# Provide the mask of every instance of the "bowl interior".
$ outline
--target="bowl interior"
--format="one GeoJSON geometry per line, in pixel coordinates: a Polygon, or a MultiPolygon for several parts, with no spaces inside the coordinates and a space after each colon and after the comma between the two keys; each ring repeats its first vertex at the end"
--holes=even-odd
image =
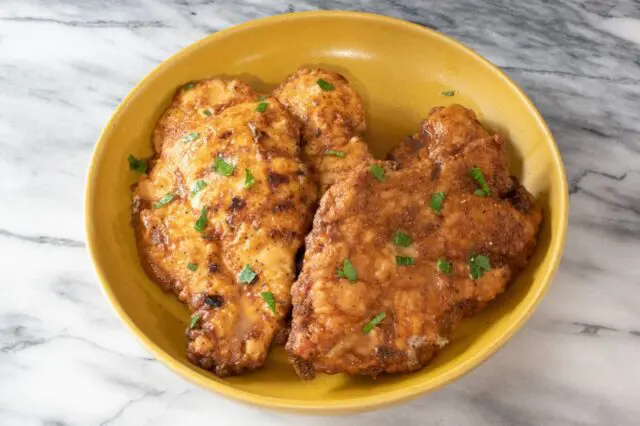
{"type": "Polygon", "coordinates": [[[207,37],[162,64],[129,95],[108,124],[96,148],[87,186],[87,227],[89,247],[106,292],[122,318],[157,357],[192,381],[241,400],[267,406],[315,411],[362,409],[396,401],[442,385],[477,365],[499,347],[528,316],[546,288],[559,260],[566,222],[566,185],[562,165],[550,133],[531,104],[506,77],[477,55],[437,33],[393,19],[364,14],[319,12],[288,15],[256,21],[207,37]],[[369,127],[365,136],[376,157],[383,158],[389,149],[413,132],[432,107],[457,102],[474,109],[484,124],[508,138],[513,172],[537,198],[545,213],[538,249],[533,261],[506,293],[481,314],[463,322],[447,348],[426,368],[414,374],[383,377],[376,379],[322,376],[307,383],[297,378],[282,348],[274,348],[264,369],[244,376],[220,379],[186,361],[184,332],[189,318],[186,308],[148,279],[140,266],[130,223],[130,186],[137,177],[128,170],[127,155],[151,156],[150,136],[157,119],[167,106],[176,88],[189,81],[212,76],[241,78],[258,90],[268,91],[300,66],[320,66],[343,73],[360,93],[365,103],[369,127]],[[441,91],[456,90],[453,97],[442,96],[441,91]]]}

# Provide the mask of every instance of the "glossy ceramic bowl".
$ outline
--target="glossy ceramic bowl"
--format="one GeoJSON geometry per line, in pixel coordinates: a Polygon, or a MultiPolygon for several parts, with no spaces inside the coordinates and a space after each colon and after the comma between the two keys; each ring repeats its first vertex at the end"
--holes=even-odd
{"type": "Polygon", "coordinates": [[[219,393],[258,406],[314,413],[333,413],[371,409],[411,398],[449,383],[483,362],[512,336],[532,312],[546,290],[559,263],[567,224],[567,184],[558,150],[543,119],[523,92],[497,68],[465,47],[435,31],[388,17],[348,12],[309,12],[284,15],[249,22],[206,37],[168,59],[137,85],[116,110],[97,143],[89,171],[86,190],[86,224],[88,247],[105,292],[121,319],[156,357],[188,380],[219,393]],[[513,171],[540,202],[545,214],[536,255],[517,281],[481,314],[467,320],[454,333],[451,344],[423,370],[412,374],[371,378],[321,375],[308,383],[297,378],[282,347],[275,347],[262,370],[239,377],[219,378],[187,362],[184,331],[190,318],[186,308],[170,295],[164,293],[145,274],[139,262],[130,221],[130,186],[137,178],[128,168],[127,156],[147,157],[152,154],[150,139],[155,123],[178,87],[189,81],[213,76],[241,78],[258,90],[268,91],[300,66],[321,66],[343,73],[362,96],[368,116],[367,140],[378,159],[414,130],[432,107],[456,102],[475,109],[483,124],[508,138],[513,171]],[[443,91],[455,90],[454,96],[442,96],[443,91]]]}

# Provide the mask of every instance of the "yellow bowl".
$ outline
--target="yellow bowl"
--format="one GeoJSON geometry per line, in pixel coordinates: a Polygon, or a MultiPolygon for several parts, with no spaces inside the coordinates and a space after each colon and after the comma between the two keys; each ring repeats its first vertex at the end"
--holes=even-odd
{"type": "Polygon", "coordinates": [[[540,300],[560,261],[567,223],[567,184],[559,153],[547,126],[530,101],[508,77],[479,55],[437,32],[392,18],[352,12],[310,12],[283,15],[249,22],[204,38],[164,62],[136,86],[116,110],[97,143],[88,174],[86,193],[86,227],[88,246],[105,293],[123,321],[157,358],[192,382],[238,400],[265,407],[312,413],[332,413],[366,410],[405,400],[453,381],[488,358],[524,323],[540,300]],[[184,332],[189,317],[186,308],[148,279],[140,265],[130,224],[130,186],[137,178],[128,169],[127,154],[145,157],[152,154],[150,137],[156,121],[167,106],[176,88],[189,81],[214,76],[241,78],[259,90],[269,90],[300,66],[322,66],[343,73],[361,94],[365,104],[369,127],[365,137],[379,159],[394,145],[416,130],[419,122],[432,107],[455,102],[473,108],[486,126],[508,137],[513,171],[542,204],[545,216],[536,256],[515,283],[483,313],[462,323],[448,347],[420,372],[377,378],[352,378],[341,375],[321,376],[310,382],[300,381],[288,363],[283,348],[274,348],[263,370],[244,376],[220,379],[186,361],[184,332]],[[441,92],[455,89],[455,96],[445,97],[441,92]]]}

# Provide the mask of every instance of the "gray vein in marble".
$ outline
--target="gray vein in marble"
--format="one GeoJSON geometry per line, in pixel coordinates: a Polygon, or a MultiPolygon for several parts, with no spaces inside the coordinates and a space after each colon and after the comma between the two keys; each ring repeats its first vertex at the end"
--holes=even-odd
{"type": "Polygon", "coordinates": [[[580,335],[591,336],[595,336],[601,331],[620,331],[613,328],[599,325],[592,324],[575,323],[573,324],[584,328],[579,332],[580,335]]]}
{"type": "MultiPolygon", "coordinates": [[[[61,334],[60,334],[50,338],[40,338],[32,340],[22,340],[6,346],[0,347],[0,353],[13,354],[33,347],[40,346],[60,341],[76,341],[113,355],[125,358],[131,358],[131,356],[118,352],[97,344],[90,340],[81,337],[61,334]]],[[[143,361],[156,362],[156,358],[150,357],[142,356],[134,358],[143,361]]],[[[20,334],[19,327],[15,327],[12,333],[16,336],[20,334]]],[[[118,384],[122,385],[124,382],[118,384]]]]}
{"type": "Polygon", "coordinates": [[[604,331],[616,333],[627,333],[633,336],[640,336],[640,331],[636,330],[623,330],[615,328],[602,325],[594,324],[590,324],[575,322],[572,324],[583,328],[577,333],[580,335],[590,336],[594,336],[598,335],[600,331],[604,331]]]}
{"type": "MultiPolygon", "coordinates": [[[[594,170],[585,170],[580,174],[572,179],[569,184],[569,195],[577,193],[581,189],[580,184],[583,179],[590,175],[595,175],[614,180],[619,182],[623,180],[627,177],[627,172],[625,172],[620,175],[615,175],[608,173],[601,172],[594,170]]],[[[591,132],[596,132],[592,130],[588,130],[591,132]]]]}
{"type": "Polygon", "coordinates": [[[112,424],[118,420],[127,409],[136,404],[150,397],[155,397],[162,396],[163,392],[155,394],[149,394],[145,393],[139,397],[132,399],[126,402],[118,411],[108,418],[100,423],[100,426],[106,426],[112,424]]]}
{"type": "Polygon", "coordinates": [[[80,21],[72,20],[60,20],[47,18],[31,17],[9,17],[7,18],[0,18],[0,21],[13,22],[38,23],[50,23],[72,27],[95,28],[129,28],[133,29],[140,28],[168,28],[165,23],[158,21],[125,21],[103,20],[80,21]]]}
{"type": "Polygon", "coordinates": [[[62,247],[81,248],[85,248],[85,243],[80,241],[64,238],[45,236],[30,236],[13,233],[3,229],[0,229],[0,237],[9,238],[36,244],[57,246],[62,247]]]}
{"type": "Polygon", "coordinates": [[[158,398],[165,394],[167,390],[161,390],[143,383],[133,381],[127,378],[119,377],[116,375],[105,374],[105,379],[113,384],[117,386],[124,387],[140,394],[140,396],[130,400],[121,407],[116,413],[99,424],[106,425],[114,423],[128,408],[148,398],[158,398]]]}
{"type": "Polygon", "coordinates": [[[597,80],[623,84],[640,84],[640,78],[624,78],[613,77],[606,75],[593,75],[570,72],[554,70],[528,68],[512,66],[502,66],[501,69],[507,72],[518,72],[548,75],[552,75],[575,78],[582,78],[592,80],[597,80]]]}

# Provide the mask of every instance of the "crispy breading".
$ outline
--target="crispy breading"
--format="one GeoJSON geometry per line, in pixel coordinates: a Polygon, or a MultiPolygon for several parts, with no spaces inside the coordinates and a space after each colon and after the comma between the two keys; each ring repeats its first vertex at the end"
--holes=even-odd
{"type": "Polygon", "coordinates": [[[147,176],[142,176],[133,189],[133,216],[140,256],[149,275],[166,289],[174,292],[194,313],[194,326],[188,332],[188,356],[192,362],[219,375],[237,374],[260,367],[264,363],[271,343],[281,331],[290,308],[290,289],[295,274],[295,255],[310,225],[312,208],[316,201],[316,190],[307,168],[300,158],[300,130],[298,124],[275,98],[260,99],[248,86],[238,81],[214,80],[196,82],[179,90],[170,107],[160,119],[154,133],[154,145],[158,151],[147,176]],[[161,207],[157,204],[169,193],[173,198],[161,207]],[[269,305],[270,293],[274,297],[275,313],[269,305]],[[263,113],[259,105],[267,103],[263,113]]]}
{"type": "Polygon", "coordinates": [[[321,195],[334,183],[341,180],[358,165],[373,160],[368,147],[360,135],[366,128],[364,109],[359,95],[342,75],[327,70],[302,68],[290,76],[274,91],[274,95],[302,125],[303,135],[303,159],[310,167],[315,180],[319,183],[321,195]]]}
{"type": "Polygon", "coordinates": [[[294,308],[292,330],[286,347],[299,374],[304,378],[312,378],[317,372],[373,375],[413,371],[422,367],[447,343],[452,331],[464,317],[477,312],[498,295],[525,265],[535,249],[537,233],[542,216],[531,195],[509,174],[506,154],[501,137],[490,135],[480,127],[473,112],[455,106],[436,110],[424,123],[418,136],[395,150],[397,162],[376,162],[384,171],[383,181],[373,175],[370,165],[362,165],[352,174],[332,186],[323,197],[311,233],[306,240],[306,252],[302,271],[292,290],[294,308]],[[471,268],[478,255],[487,257],[491,266],[473,279],[471,268]],[[489,193],[477,193],[481,186],[469,171],[478,167],[488,184],[489,193]],[[445,195],[440,206],[432,204],[432,196],[441,192],[445,195]],[[345,260],[356,270],[356,279],[345,271],[345,260]],[[397,232],[408,235],[411,243],[395,240],[397,232]],[[366,325],[377,316],[385,316],[369,331],[366,325]],[[416,148],[415,139],[422,143],[416,148]]]}

